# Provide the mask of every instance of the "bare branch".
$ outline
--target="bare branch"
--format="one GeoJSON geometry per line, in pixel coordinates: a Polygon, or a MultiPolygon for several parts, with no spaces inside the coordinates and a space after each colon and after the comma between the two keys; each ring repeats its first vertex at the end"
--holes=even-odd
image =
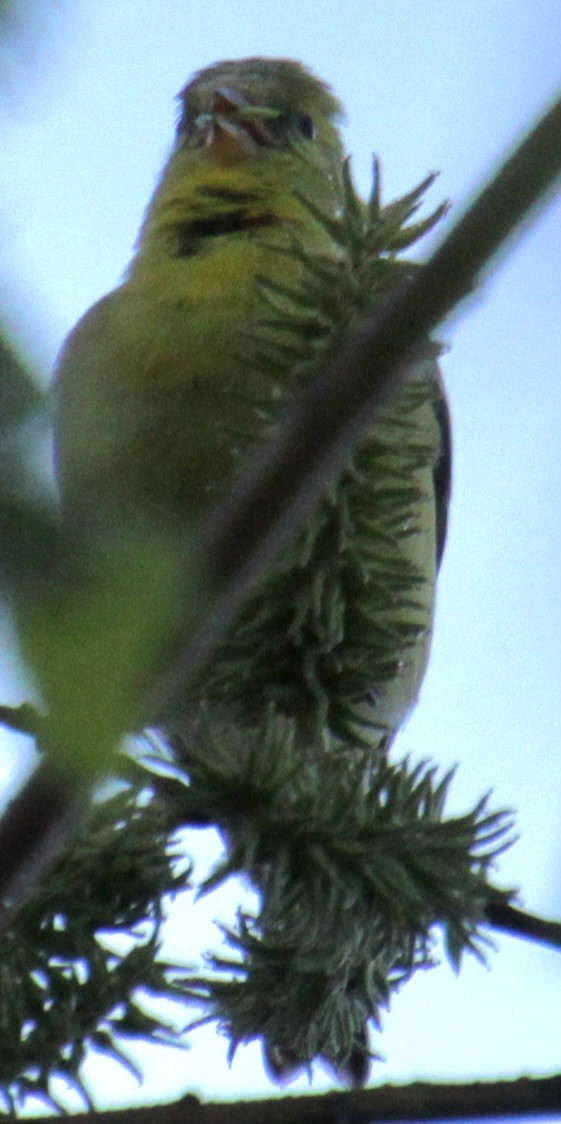
{"type": "MultiPolygon", "coordinates": [[[[232,1124],[288,1124],[369,1124],[413,1121],[490,1119],[550,1117],[561,1109],[561,1075],[546,1078],[455,1084],[438,1084],[419,1082],[404,1086],[389,1085],[357,1091],[230,1103],[201,1103],[195,1096],[189,1095],[174,1103],[151,1107],[109,1111],[95,1114],[95,1120],[108,1124],[232,1124]]],[[[72,1116],[73,1124],[86,1124],[94,1119],[94,1115],[87,1113],[72,1116]]],[[[43,1118],[34,1117],[36,1124],[48,1124],[54,1117],[43,1118]]]]}
{"type": "Polygon", "coordinates": [[[485,910],[486,917],[493,928],[524,939],[548,945],[554,948],[561,949],[561,923],[544,919],[535,915],[522,911],[507,903],[493,901],[488,904],[485,910]]]}

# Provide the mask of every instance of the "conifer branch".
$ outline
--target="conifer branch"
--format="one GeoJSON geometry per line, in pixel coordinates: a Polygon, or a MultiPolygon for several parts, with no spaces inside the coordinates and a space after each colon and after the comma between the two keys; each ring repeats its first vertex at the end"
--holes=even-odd
{"type": "Polygon", "coordinates": [[[208,574],[205,604],[177,659],[162,678],[149,707],[153,717],[167,712],[209,657],[247,596],[261,582],[282,547],[287,544],[337,475],[349,453],[392,395],[411,375],[423,355],[423,342],[432,330],[473,291],[482,272],[554,184],[561,173],[561,98],[542,118],[458,222],[426,265],[401,285],[351,332],[334,358],[286,412],[285,423],[274,438],[252,458],[243,477],[210,514],[202,527],[201,548],[208,574]],[[310,417],[314,417],[314,442],[310,441],[310,417]]]}
{"type": "MultiPolygon", "coordinates": [[[[209,658],[245,598],[264,577],[277,552],[286,545],[339,472],[353,446],[396,388],[404,386],[422,363],[434,355],[434,346],[422,342],[433,327],[470,291],[483,267],[561,169],[561,101],[541,122],[422,270],[414,271],[344,341],[290,411],[276,441],[256,457],[247,474],[204,525],[201,540],[209,571],[208,596],[188,642],[162,681],[148,708],[151,716],[167,715],[209,658]],[[314,411],[315,443],[309,441],[309,412],[314,411]],[[374,381],[372,355],[377,357],[374,381]]],[[[93,834],[58,866],[42,891],[46,898],[32,900],[61,847],[60,835],[55,848],[25,870],[11,903],[15,911],[26,901],[23,925],[51,941],[40,986],[23,960],[16,976],[32,987],[43,1018],[72,992],[71,1010],[80,981],[56,973],[58,942],[67,942],[70,976],[78,954],[74,939],[81,927],[60,928],[60,916],[79,907],[74,887],[88,877],[98,893],[87,900],[97,909],[79,952],[105,987],[96,987],[93,1004],[52,1040],[38,1075],[20,1079],[21,1059],[9,1056],[7,1081],[26,1091],[47,1089],[50,1072],[64,1072],[75,1078],[88,1039],[117,1055],[119,1033],[150,1037],[157,1022],[140,1016],[128,998],[152,970],[153,990],[162,995],[174,990],[167,966],[153,966],[161,911],[159,893],[170,893],[186,880],[175,874],[168,847],[174,829],[189,820],[189,801],[199,802],[198,812],[231,831],[230,868],[249,869],[264,897],[264,911],[258,920],[243,918],[234,940],[257,965],[276,966],[281,901],[287,885],[259,836],[260,816],[303,796],[297,832],[327,806],[322,789],[288,790],[285,776],[251,767],[249,777],[263,783],[268,802],[232,823],[224,812],[232,803],[219,747],[206,782],[211,801],[205,810],[204,784],[189,784],[197,763],[178,760],[175,791],[161,807],[146,797],[147,781],[130,790],[119,807],[119,836],[109,830],[110,845],[129,846],[130,871],[149,876],[149,884],[137,884],[131,901],[131,875],[119,882],[120,850],[109,901],[105,879],[97,876],[93,834]],[[116,966],[99,957],[94,934],[117,910],[121,932],[152,922],[154,936],[116,966]],[[115,985],[126,1012],[108,1017],[109,1027],[98,1031],[100,996],[110,1003],[115,985]],[[48,903],[50,928],[44,926],[41,911],[48,903]],[[57,1002],[45,1004],[49,987],[57,1002]]],[[[400,798],[409,815],[399,857],[388,855],[378,881],[361,856],[336,853],[323,823],[307,854],[313,861],[293,883],[303,902],[314,905],[319,928],[328,903],[336,915],[347,915],[347,879],[340,879],[339,868],[350,871],[350,896],[362,903],[369,878],[380,900],[395,875],[408,908],[405,952],[400,949],[398,927],[388,922],[390,952],[387,966],[392,987],[427,960],[430,927],[440,924],[447,929],[449,956],[457,963],[464,948],[473,948],[488,911],[486,869],[504,842],[505,816],[485,816],[483,803],[460,824],[463,850],[454,836],[459,824],[450,822],[450,839],[441,816],[444,783],[404,767],[384,776],[384,799],[400,798]],[[409,833],[428,820],[429,838],[438,845],[418,862],[409,833]],[[435,878],[450,847],[457,850],[452,880],[435,878]],[[465,914],[450,912],[450,901],[456,901],[457,875],[460,890],[467,889],[465,914]],[[432,896],[426,902],[420,889],[429,885],[432,896]],[[304,892],[309,884],[316,893],[315,900],[304,892]]],[[[343,995],[358,1029],[351,1042],[366,1053],[358,1031],[385,1003],[390,987],[381,967],[364,999],[359,971],[343,995]]],[[[295,1056],[297,1065],[321,1052],[333,1065],[352,1063],[347,1040],[333,1040],[333,1017],[317,1050],[295,1056]]],[[[24,1067],[37,1067],[36,1047],[45,1030],[39,1016],[25,1044],[24,1067]]],[[[69,809],[63,797],[60,812],[48,817],[33,846],[35,856],[69,809]]],[[[370,932],[364,926],[360,936],[358,969],[368,962],[370,932]]],[[[14,866],[29,859],[28,840],[13,844],[14,866]]],[[[33,785],[33,780],[12,805],[11,816],[17,816],[33,785]]],[[[290,865],[297,852],[286,832],[283,855],[290,865]]],[[[176,995],[185,997],[195,990],[193,980],[177,984],[176,995]]],[[[300,932],[306,919],[296,910],[287,920],[300,932]]],[[[65,844],[76,834],[75,823],[62,824],[65,844]]],[[[237,793],[239,797],[239,761],[230,761],[237,793]]],[[[230,1011],[243,1022],[248,1009],[233,1004],[230,1011]]],[[[102,811],[98,842],[107,844],[102,811]]],[[[27,952],[16,943],[8,950],[11,956],[27,952]]],[[[375,804],[376,788],[360,790],[375,804]]],[[[379,943],[384,956],[388,934],[383,932],[379,943]]],[[[349,810],[358,804],[349,790],[349,810]]],[[[313,762],[307,779],[315,777],[313,762]]],[[[337,950],[326,949],[334,961],[337,950]]]]}

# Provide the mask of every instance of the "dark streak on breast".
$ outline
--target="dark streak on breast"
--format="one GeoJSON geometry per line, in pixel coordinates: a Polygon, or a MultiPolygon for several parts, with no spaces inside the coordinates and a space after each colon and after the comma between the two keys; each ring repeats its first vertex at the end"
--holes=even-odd
{"type": "Polygon", "coordinates": [[[177,225],[174,230],[174,256],[179,258],[193,256],[201,249],[207,239],[219,236],[249,232],[255,229],[276,225],[278,220],[272,212],[253,213],[246,206],[208,214],[177,225]]]}

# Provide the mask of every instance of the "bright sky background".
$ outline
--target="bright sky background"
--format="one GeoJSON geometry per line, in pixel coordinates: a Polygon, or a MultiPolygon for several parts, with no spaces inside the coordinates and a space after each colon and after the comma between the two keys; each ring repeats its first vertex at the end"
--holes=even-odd
{"type": "MultiPolygon", "coordinates": [[[[561,76],[561,5],[558,0],[362,0],[287,0],[273,5],[253,0],[71,0],[36,0],[40,32],[0,65],[0,302],[45,379],[67,330],[91,302],[119,282],[154,182],[171,143],[175,116],[174,96],[194,70],[222,58],[259,54],[298,58],[329,82],[348,108],[345,137],[358,184],[367,191],[372,151],[382,157],[386,200],[411,187],[433,168],[442,170],[430,203],[449,196],[456,216],[513,142],[553,98],[561,76]]],[[[561,917],[561,802],[560,797],[561,579],[561,203],[551,205],[487,279],[481,291],[440,334],[451,345],[443,364],[451,399],[456,453],[451,529],[441,580],[433,657],[418,710],[401,736],[399,750],[448,766],[459,761],[450,811],[465,810],[492,787],[495,806],[516,808],[521,841],[502,859],[497,877],[505,885],[519,885],[525,906],[544,915],[561,917]]],[[[388,1059],[374,1068],[373,1080],[462,1079],[553,1073],[561,1067],[561,959],[550,951],[501,936],[487,972],[474,960],[455,978],[447,964],[410,982],[396,999],[376,1046],[388,1059]]],[[[230,1070],[225,1063],[226,1043],[208,1029],[194,1034],[190,1053],[138,1050],[147,1076],[142,1089],[121,1071],[93,1060],[87,1071],[102,1104],[166,1099],[190,1089],[209,1098],[272,1094],[256,1045],[240,1051],[230,1070]]],[[[213,919],[231,916],[237,902],[228,889],[203,903],[197,923],[201,942],[218,945],[213,919]]],[[[190,959],[195,948],[184,939],[192,924],[185,904],[177,904],[167,952],[190,959]]],[[[25,689],[10,669],[2,700],[23,698],[25,689]]],[[[312,1089],[329,1087],[318,1070],[312,1089]]],[[[6,783],[12,763],[0,758],[6,783]]],[[[291,1091],[308,1089],[304,1078],[291,1091]]]]}

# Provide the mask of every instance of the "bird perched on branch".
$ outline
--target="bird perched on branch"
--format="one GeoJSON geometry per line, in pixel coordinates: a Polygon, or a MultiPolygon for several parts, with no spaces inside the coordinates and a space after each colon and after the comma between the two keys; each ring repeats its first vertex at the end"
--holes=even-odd
{"type": "MultiPolygon", "coordinates": [[[[423,222],[406,225],[429,181],[389,207],[381,207],[377,186],[367,204],[355,195],[337,127],[341,107],[326,85],[293,61],[256,58],[220,63],[198,73],[181,93],[175,146],[150,203],[123,283],[89,310],[68,337],[58,364],[56,442],[63,511],[70,522],[108,532],[130,524],[183,542],[202,512],[234,482],[246,456],[276,425],[285,400],[318,371],[357,319],[414,267],[396,255],[432,225],[443,209],[423,222]]],[[[225,728],[258,729],[270,714],[287,718],[307,754],[365,745],[383,753],[416,700],[428,660],[437,573],[444,544],[450,473],[449,421],[434,348],[385,410],[308,526],[299,534],[219,652],[199,688],[206,715],[216,713],[225,728]]],[[[290,1063],[292,1052],[277,1042],[269,1051],[279,1070],[290,1063]]],[[[184,707],[196,712],[198,698],[189,698],[184,707]]]]}
{"type": "MultiPolygon", "coordinates": [[[[344,209],[342,145],[335,123],[342,109],[326,86],[294,61],[257,59],[221,63],[198,73],[183,91],[175,147],[148,208],[124,283],[87,311],[67,340],[57,368],[57,461],[64,511],[72,518],[88,523],[138,520],[184,532],[233,480],[245,453],[270,429],[283,397],[298,391],[293,372],[310,338],[310,325],[316,312],[316,355],[331,330],[329,315],[339,331],[391,284],[392,237],[403,234],[398,206],[386,208],[387,246],[380,216],[374,255],[364,234],[363,262],[353,263],[355,293],[349,297],[349,250],[332,226],[344,209]],[[270,368],[250,355],[269,305],[259,278],[295,291],[278,310],[270,368]],[[307,287],[311,308],[302,310],[303,344],[298,339],[297,325],[289,339],[290,317],[299,307],[298,287],[307,287]],[[310,273],[316,263],[333,268],[316,300],[334,308],[312,307],[320,283],[310,273]]],[[[424,672],[432,623],[435,581],[445,539],[450,449],[447,408],[435,362],[425,363],[427,400],[389,413],[386,427],[379,426],[373,475],[362,488],[362,535],[381,556],[370,569],[362,551],[363,587],[331,592],[367,601],[372,633],[390,627],[395,610],[402,634],[395,675],[370,680],[347,688],[360,703],[373,701],[377,726],[395,729],[415,701],[424,672]],[[400,585],[407,587],[408,573],[387,573],[392,565],[419,570],[409,595],[412,636],[400,616],[400,585]]],[[[353,639],[343,621],[339,643],[327,636],[312,675],[320,692],[322,678],[336,679],[339,654],[353,639]]],[[[341,569],[341,543],[334,540],[328,566],[341,569]]]]}

